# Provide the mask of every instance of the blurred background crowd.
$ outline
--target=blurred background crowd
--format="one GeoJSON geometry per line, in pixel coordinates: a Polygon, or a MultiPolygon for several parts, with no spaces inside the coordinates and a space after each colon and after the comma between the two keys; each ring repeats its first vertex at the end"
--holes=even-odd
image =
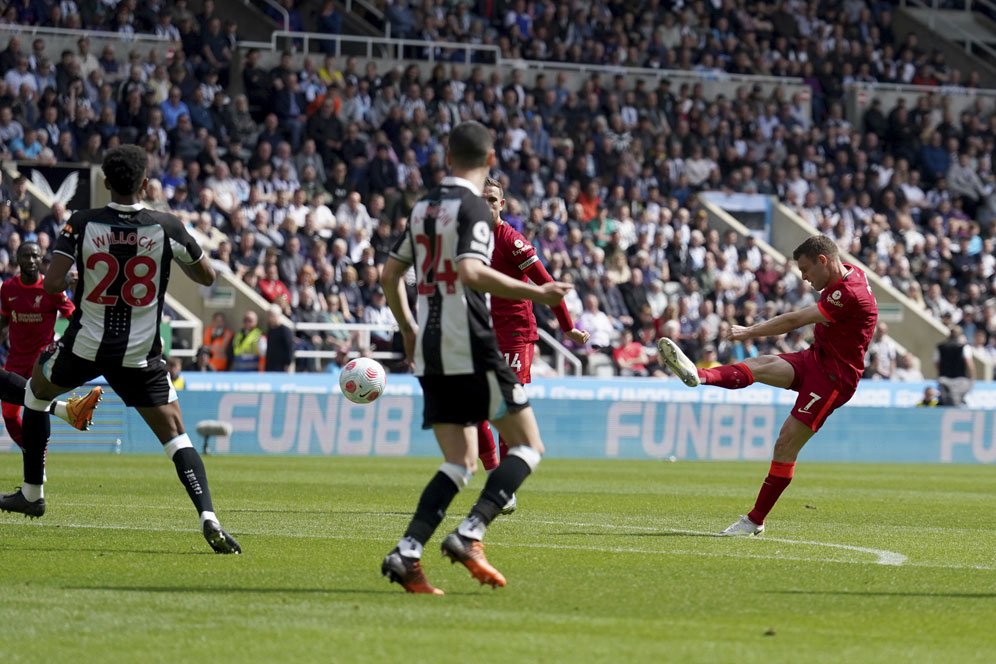
{"type": "MultiPolygon", "coordinates": [[[[753,239],[711,230],[695,196],[705,190],[774,195],[943,322],[961,326],[975,346],[995,356],[994,250],[996,115],[984,103],[955,115],[937,93],[887,107],[874,98],[857,128],[844,117],[843,94],[848,82],[909,82],[940,90],[977,86],[976,72],[957,70],[914,35],[897,41],[890,3],[859,0],[828,2],[720,0],[691,2],[449,1],[383,3],[394,37],[497,45],[506,58],[800,77],[810,89],[808,99],[745,85],[729,96],[707,97],[701,85],[661,80],[653,87],[620,74],[591,73],[579,86],[552,72],[529,84],[519,68],[492,74],[453,50],[453,61],[382,70],[375,62],[316,53],[302,59],[286,53],[275,68],[261,67],[257,50],[242,57],[240,80],[228,80],[239,26],[219,16],[210,0],[195,14],[184,0],[17,0],[0,4],[2,22],[162,34],[178,41],[177,49],[106,48],[95,54],[84,36],[73,51],[49,52],[44,39],[13,36],[0,53],[0,158],[22,161],[99,163],[105,150],[123,142],[141,144],[150,156],[149,206],[174,212],[194,228],[219,269],[234,275],[274,305],[267,322],[250,313],[216,317],[206,332],[197,367],[323,370],[325,362],[294,358],[294,350],[397,351],[391,332],[374,332],[363,349],[350,331],[294,333],[280,324],[280,313],[299,323],[393,323],[379,286],[379,274],[414,202],[443,177],[447,133],[459,121],[475,119],[493,129],[507,204],[504,219],[533,242],[551,275],[576,285],[567,301],[578,327],[592,333],[586,348],[571,347],[593,374],[663,375],[653,347],[658,336],[676,338],[702,367],[803,348],[808,340],[800,333],[758,342],[729,343],[722,332],[732,324],[749,324],[814,302],[815,294],[796,275],[763,255],[753,239]]],[[[45,218],[32,218],[23,179],[4,181],[0,209],[0,273],[11,276],[18,243],[32,239],[48,250],[69,213],[58,203],[45,218]]],[[[882,323],[869,353],[867,376],[900,380],[922,379],[916,358],[899,351],[882,323]]],[[[281,2],[296,28],[311,24],[328,34],[342,31],[342,17],[334,4],[281,2]]],[[[538,325],[559,337],[556,319],[540,306],[538,325]]]]}

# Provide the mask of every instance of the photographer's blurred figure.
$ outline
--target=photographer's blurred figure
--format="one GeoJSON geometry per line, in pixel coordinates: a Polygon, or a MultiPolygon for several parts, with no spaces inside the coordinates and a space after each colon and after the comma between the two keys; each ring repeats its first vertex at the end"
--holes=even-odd
{"type": "Polygon", "coordinates": [[[167,361],[167,368],[172,385],[177,392],[185,389],[185,380],[181,373],[182,371],[182,360],[177,357],[170,357],[167,361]]]}
{"type": "Polygon", "coordinates": [[[948,339],[944,342],[938,345],[934,355],[934,360],[939,376],[938,381],[940,389],[940,405],[951,406],[961,406],[965,404],[965,398],[971,389],[975,376],[972,352],[961,327],[957,325],[951,328],[948,339]]]}
{"type": "Polygon", "coordinates": [[[193,367],[189,370],[199,372],[215,372],[217,370],[212,362],[212,350],[206,346],[200,346],[195,357],[195,362],[193,367]]]}
{"type": "Polygon", "coordinates": [[[917,407],[935,407],[940,405],[939,395],[939,391],[935,388],[929,385],[924,391],[923,399],[917,404],[917,407]]]}

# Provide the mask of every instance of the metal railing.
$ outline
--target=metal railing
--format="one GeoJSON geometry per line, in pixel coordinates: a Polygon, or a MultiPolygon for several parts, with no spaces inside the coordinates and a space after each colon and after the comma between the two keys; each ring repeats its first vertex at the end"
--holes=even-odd
{"type": "Polygon", "coordinates": [[[348,13],[352,13],[354,4],[364,9],[367,13],[371,14],[380,20],[385,22],[385,14],[376,6],[364,0],[345,0],[345,7],[348,13]]]}
{"type": "MultiPolygon", "coordinates": [[[[331,332],[342,331],[358,333],[357,343],[362,349],[370,346],[370,333],[380,331],[398,332],[399,327],[395,325],[356,323],[294,323],[294,332],[331,332]]],[[[566,375],[566,365],[570,364],[574,376],[581,376],[583,372],[582,361],[547,331],[539,329],[539,338],[552,349],[556,356],[555,367],[559,375],[566,375]]],[[[295,358],[324,359],[334,359],[337,354],[336,350],[324,349],[326,350],[300,350],[295,352],[295,358]]],[[[374,359],[386,359],[397,360],[403,357],[403,353],[386,351],[376,351],[370,354],[374,359]]],[[[351,356],[359,355],[360,351],[352,351],[351,356]]]]}
{"type": "Polygon", "coordinates": [[[337,57],[343,55],[343,46],[348,44],[358,46],[362,53],[348,53],[359,57],[396,59],[394,60],[417,59],[418,51],[424,51],[426,55],[425,60],[431,63],[436,61],[436,52],[464,52],[467,62],[471,62],[473,54],[478,53],[487,56],[490,62],[499,63],[501,59],[500,50],[497,46],[474,45],[455,42],[441,42],[412,39],[399,39],[375,37],[366,37],[308,32],[293,32],[284,30],[273,32],[269,42],[240,41],[239,46],[245,48],[257,48],[275,51],[288,50],[312,53],[312,43],[329,42],[333,44],[333,54],[337,57]]]}
{"type": "Polygon", "coordinates": [[[558,340],[546,330],[538,329],[540,339],[546,343],[554,352],[556,356],[555,363],[555,367],[559,375],[566,375],[566,370],[565,363],[570,363],[573,369],[574,376],[582,376],[583,372],[583,365],[581,360],[576,356],[558,340]]]}
{"type": "Polygon", "coordinates": [[[87,37],[103,39],[126,43],[145,42],[162,45],[178,43],[170,40],[166,37],[150,33],[126,33],[98,30],[86,30],[15,24],[0,25],[0,32],[12,33],[20,35],[29,35],[33,38],[49,36],[54,37],[87,37]]]}
{"type": "MultiPolygon", "coordinates": [[[[290,30],[289,13],[284,7],[274,0],[259,0],[277,11],[282,17],[285,32],[290,30]]],[[[247,6],[254,6],[254,0],[243,0],[243,4],[247,6]]]]}
{"type": "MultiPolygon", "coordinates": [[[[996,61],[996,49],[963,29],[960,25],[950,19],[942,12],[943,8],[939,6],[938,0],[902,0],[901,5],[908,8],[918,8],[930,10],[924,19],[928,27],[932,30],[945,32],[944,38],[954,43],[963,43],[965,52],[971,55],[976,54],[976,49],[983,52],[991,58],[996,61]]],[[[965,12],[972,12],[970,1],[966,5],[965,12]]]]}

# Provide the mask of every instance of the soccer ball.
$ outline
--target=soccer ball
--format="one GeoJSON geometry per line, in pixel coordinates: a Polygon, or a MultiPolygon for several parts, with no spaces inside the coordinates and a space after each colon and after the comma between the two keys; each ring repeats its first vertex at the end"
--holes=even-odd
{"type": "Polygon", "coordinates": [[[383,393],[386,383],[386,372],[381,364],[371,358],[358,358],[348,362],[340,373],[339,382],[342,393],[349,400],[358,404],[365,404],[373,402],[383,393]]]}

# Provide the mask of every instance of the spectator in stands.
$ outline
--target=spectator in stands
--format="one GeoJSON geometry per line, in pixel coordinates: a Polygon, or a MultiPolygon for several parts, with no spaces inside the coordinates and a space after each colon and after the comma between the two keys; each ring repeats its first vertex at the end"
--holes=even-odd
{"type": "Polygon", "coordinates": [[[283,322],[282,315],[283,311],[279,305],[274,304],[267,309],[267,330],[265,340],[265,357],[264,372],[280,372],[285,373],[291,370],[294,359],[294,335],[290,328],[283,322]]]}
{"type": "Polygon", "coordinates": [[[892,379],[897,366],[900,353],[895,342],[888,334],[888,324],[880,320],[877,326],[867,352],[864,378],[892,379]]]}
{"type": "Polygon", "coordinates": [[[227,362],[230,371],[259,371],[264,369],[266,346],[262,329],[258,325],[258,316],[253,310],[247,310],[243,316],[243,325],[233,336],[227,350],[227,362]]]}
{"type": "Polygon", "coordinates": [[[212,350],[206,346],[201,346],[197,351],[195,356],[194,365],[188,370],[198,372],[213,372],[217,370],[212,363],[212,350]]]}
{"type": "Polygon", "coordinates": [[[952,406],[962,406],[965,402],[965,398],[971,389],[975,376],[974,365],[971,348],[967,343],[961,327],[956,325],[951,327],[948,339],[944,342],[938,345],[934,355],[934,362],[939,376],[938,380],[941,394],[940,399],[941,405],[952,406]]]}
{"type": "Polygon", "coordinates": [[[627,329],[622,331],[619,341],[613,351],[613,357],[620,376],[638,376],[644,377],[649,375],[647,367],[649,357],[643,344],[634,340],[632,332],[627,329]]]}
{"type": "Polygon", "coordinates": [[[227,371],[229,361],[228,352],[234,335],[228,325],[227,318],[223,312],[215,312],[212,317],[210,326],[205,328],[202,349],[208,351],[210,366],[216,371],[227,371]]]}

